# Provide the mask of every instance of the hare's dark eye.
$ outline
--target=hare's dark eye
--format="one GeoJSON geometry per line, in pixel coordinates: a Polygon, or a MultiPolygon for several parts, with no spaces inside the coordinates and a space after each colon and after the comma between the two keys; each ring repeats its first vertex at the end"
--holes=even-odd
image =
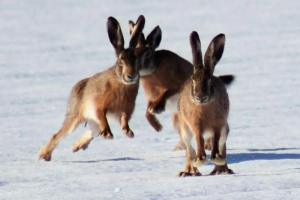
{"type": "Polygon", "coordinates": [[[145,58],[150,58],[151,56],[151,51],[149,49],[145,54],[145,58]]]}
{"type": "Polygon", "coordinates": [[[212,83],[212,79],[209,79],[208,81],[208,85],[210,85],[211,87],[212,83]]]}
{"type": "Polygon", "coordinates": [[[119,65],[123,65],[124,61],[122,59],[118,59],[118,61],[117,61],[119,65]]]}

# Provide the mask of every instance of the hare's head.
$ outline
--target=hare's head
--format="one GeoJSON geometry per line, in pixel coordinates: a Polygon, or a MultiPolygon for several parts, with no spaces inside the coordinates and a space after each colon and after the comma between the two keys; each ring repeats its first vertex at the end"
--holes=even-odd
{"type": "Polygon", "coordinates": [[[125,84],[133,84],[139,82],[139,69],[137,59],[135,52],[135,48],[137,47],[139,39],[144,27],[145,23],[145,18],[141,15],[138,19],[136,25],[132,31],[131,38],[130,37],[129,47],[125,49],[124,46],[124,40],[121,28],[117,20],[113,17],[109,17],[107,23],[107,29],[110,41],[113,46],[114,47],[117,59],[115,70],[115,73],[118,79],[122,81],[125,84]]]}
{"type": "Polygon", "coordinates": [[[204,57],[204,63],[203,63],[200,40],[197,32],[192,32],[190,36],[190,42],[192,50],[194,68],[194,72],[191,78],[191,97],[193,101],[197,104],[206,104],[214,100],[216,94],[215,92],[215,88],[213,75],[214,69],[216,65],[221,58],[224,50],[225,40],[225,35],[221,34],[217,35],[210,43],[204,57]]]}
{"type": "MultiPolygon", "coordinates": [[[[161,41],[162,35],[162,34],[161,30],[159,26],[156,26],[147,37],[146,40],[143,33],[141,33],[136,50],[136,55],[137,55],[140,68],[140,74],[141,76],[145,76],[151,74],[155,69],[154,60],[154,56],[155,50],[159,45],[161,41]]],[[[129,21],[129,31],[131,36],[132,34],[134,29],[138,22],[135,25],[133,21],[129,21]]]]}

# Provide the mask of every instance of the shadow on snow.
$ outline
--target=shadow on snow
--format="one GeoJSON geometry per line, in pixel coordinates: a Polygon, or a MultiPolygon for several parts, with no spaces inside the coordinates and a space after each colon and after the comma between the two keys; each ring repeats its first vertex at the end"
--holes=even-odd
{"type": "Polygon", "coordinates": [[[142,160],[144,159],[137,158],[125,157],[123,157],[121,158],[104,159],[95,160],[83,161],[65,161],[63,162],[74,163],[95,163],[99,162],[112,161],[137,161],[142,160]]]}

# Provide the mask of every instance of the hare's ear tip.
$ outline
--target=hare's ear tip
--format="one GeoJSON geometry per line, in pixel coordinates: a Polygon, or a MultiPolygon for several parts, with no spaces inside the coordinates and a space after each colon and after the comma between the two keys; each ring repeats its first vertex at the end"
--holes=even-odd
{"type": "Polygon", "coordinates": [[[129,24],[133,24],[135,23],[131,20],[129,20],[128,22],[129,24]]]}
{"type": "Polygon", "coordinates": [[[217,36],[221,38],[221,37],[225,38],[225,34],[221,33],[217,36]]]}
{"type": "Polygon", "coordinates": [[[110,23],[118,23],[118,22],[114,17],[110,16],[109,18],[108,16],[107,22],[110,23]]]}
{"type": "Polygon", "coordinates": [[[160,26],[158,24],[154,29],[160,32],[162,32],[160,26]]]}
{"type": "Polygon", "coordinates": [[[140,15],[137,20],[137,21],[141,21],[139,20],[145,21],[145,19],[144,15],[140,15]]]}
{"type": "Polygon", "coordinates": [[[198,33],[196,31],[192,31],[190,35],[190,40],[196,42],[196,41],[200,41],[200,39],[198,33]]]}

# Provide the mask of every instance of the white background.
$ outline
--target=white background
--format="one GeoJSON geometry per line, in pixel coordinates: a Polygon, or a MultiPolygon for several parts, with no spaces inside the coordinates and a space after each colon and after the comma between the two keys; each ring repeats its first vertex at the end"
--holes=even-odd
{"type": "MultiPolygon", "coordinates": [[[[10,0],[0,0],[0,123],[1,127],[0,142],[0,199],[65,199],[246,199],[300,199],[300,102],[300,1],[264,0],[242,1],[136,1],[104,1],[54,0],[50,1],[10,0]],[[173,147],[177,144],[178,136],[172,129],[170,113],[166,112],[158,117],[165,127],[161,133],[155,132],[144,117],[146,102],[142,88],[140,88],[135,112],[130,124],[135,134],[135,139],[126,138],[122,133],[118,124],[111,124],[115,140],[95,139],[87,150],[72,154],[71,147],[86,129],[82,126],[63,140],[53,153],[51,162],[38,161],[38,150],[59,130],[64,118],[66,104],[69,93],[73,85],[80,80],[106,69],[114,64],[115,58],[113,48],[109,42],[106,30],[106,21],[109,16],[114,16],[120,22],[127,46],[129,37],[127,24],[129,19],[135,21],[141,13],[146,17],[146,25],[144,31],[146,35],[158,24],[164,33],[159,49],[170,49],[191,62],[192,57],[189,42],[189,34],[194,30],[199,33],[203,52],[213,37],[220,33],[226,34],[226,43],[223,57],[216,67],[215,75],[232,73],[236,75],[236,81],[228,90],[230,96],[231,106],[229,123],[231,131],[227,141],[229,166],[237,174],[231,175],[178,178],[177,173],[185,168],[185,151],[172,152],[173,147]]],[[[204,175],[210,174],[214,166],[210,164],[199,168],[204,175]]]]}

